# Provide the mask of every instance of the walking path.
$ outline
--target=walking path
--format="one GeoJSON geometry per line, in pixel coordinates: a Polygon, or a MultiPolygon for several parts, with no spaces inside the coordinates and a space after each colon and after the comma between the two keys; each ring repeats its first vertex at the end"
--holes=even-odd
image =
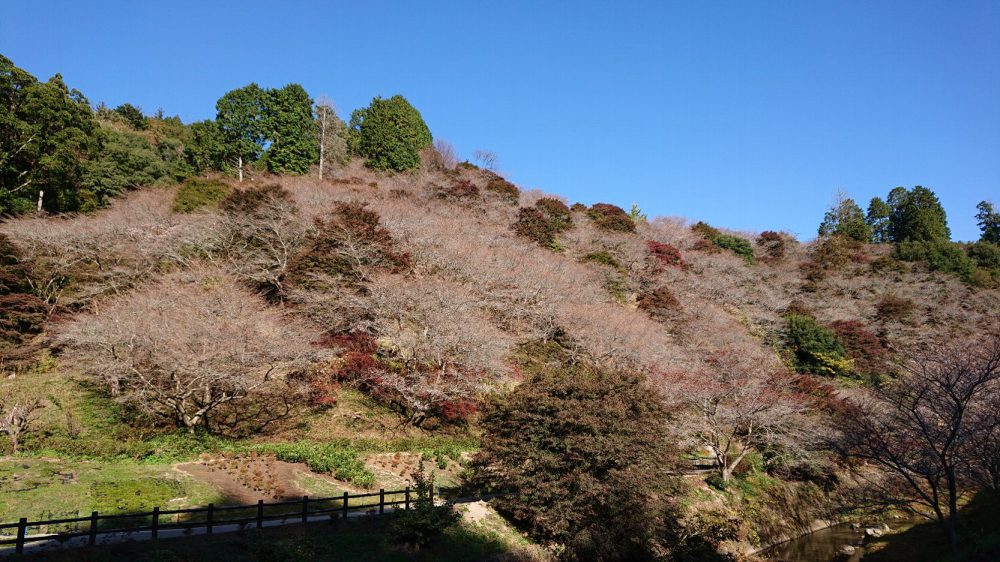
{"type": "MultiPolygon", "coordinates": [[[[79,548],[88,546],[88,537],[62,538],[52,533],[51,538],[24,544],[24,554],[47,552],[79,548]]],[[[150,531],[113,531],[97,533],[96,545],[102,545],[149,541],[153,538],[150,531]]],[[[165,529],[158,531],[158,539],[165,539],[208,534],[204,526],[181,529],[165,529]]],[[[233,524],[217,523],[212,526],[212,534],[230,533],[256,528],[256,523],[233,524]]],[[[293,514],[284,519],[266,520],[262,523],[263,528],[303,523],[301,515],[293,514]]],[[[312,515],[307,518],[307,523],[313,523],[341,519],[345,516],[338,512],[329,514],[312,515]]],[[[369,510],[347,512],[347,518],[352,519],[380,515],[378,507],[369,510]]],[[[469,497],[452,500],[452,504],[466,504],[488,498],[469,497]]],[[[0,556],[9,556],[15,553],[14,545],[0,546],[0,556]]],[[[393,512],[398,508],[387,506],[384,511],[385,515],[393,512]]],[[[435,500],[436,505],[444,505],[444,500],[435,500]]],[[[0,535],[2,539],[14,538],[0,535]]]]}

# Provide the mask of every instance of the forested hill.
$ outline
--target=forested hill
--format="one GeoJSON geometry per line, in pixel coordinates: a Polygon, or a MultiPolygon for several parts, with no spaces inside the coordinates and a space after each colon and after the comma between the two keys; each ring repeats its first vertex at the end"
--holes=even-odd
{"type": "MultiPolygon", "coordinates": [[[[979,207],[980,242],[951,243],[944,211],[931,190],[896,188],[864,210],[844,196],[818,221],[819,238],[805,244],[778,230],[750,234],[600,203],[589,206],[514,185],[494,170],[496,156],[482,151],[474,163],[459,160],[446,142],[435,142],[420,113],[402,97],[377,98],[342,122],[329,102],[316,103],[298,84],[272,90],[252,84],[221,96],[215,120],[189,124],[127,105],[96,108],[57,76],[42,83],[0,56],[0,214],[0,369],[13,374],[0,404],[43,406],[46,396],[31,396],[33,375],[55,372],[119,405],[119,420],[152,435],[174,432],[260,439],[309,438],[309,425],[350,389],[393,411],[407,431],[478,435],[486,442],[502,422],[497,397],[552,388],[551,372],[571,372],[580,380],[607,381],[608,372],[634,377],[607,383],[653,389],[630,396],[656,397],[647,411],[676,456],[707,455],[721,488],[744,471],[827,494],[846,462],[833,450],[840,400],[888,385],[907,374],[904,358],[919,345],[996,333],[1000,298],[1000,214],[985,200],[979,207]]],[[[36,427],[26,422],[6,432],[29,450],[67,452],[62,426],[36,427]]],[[[509,511],[538,540],[568,541],[565,528],[537,514],[538,505],[509,511]]],[[[788,513],[769,519],[747,503],[743,522],[764,538],[780,536],[788,513]]],[[[710,541],[749,539],[728,526],[710,541]]],[[[487,446],[483,463],[509,450],[487,446]]],[[[641,410],[624,405],[613,414],[627,417],[641,410]]],[[[577,462],[558,469],[583,470],[577,462]]]]}

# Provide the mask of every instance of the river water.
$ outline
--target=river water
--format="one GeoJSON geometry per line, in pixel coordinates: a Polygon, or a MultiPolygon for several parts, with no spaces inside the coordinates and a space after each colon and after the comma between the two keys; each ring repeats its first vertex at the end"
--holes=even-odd
{"type": "Polygon", "coordinates": [[[864,534],[864,529],[852,528],[850,524],[841,524],[817,531],[778,545],[759,553],[765,558],[778,562],[827,562],[831,561],[846,562],[856,562],[862,559],[864,552],[863,544],[864,534]],[[845,546],[855,547],[855,551],[851,554],[842,553],[845,546]]]}

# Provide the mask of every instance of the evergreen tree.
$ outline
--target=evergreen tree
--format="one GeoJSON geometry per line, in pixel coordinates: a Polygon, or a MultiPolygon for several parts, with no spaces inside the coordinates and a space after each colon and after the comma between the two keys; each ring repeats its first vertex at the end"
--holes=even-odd
{"type": "Polygon", "coordinates": [[[980,241],[996,244],[1000,244],[1000,213],[994,208],[993,204],[987,201],[981,201],[977,206],[978,212],[975,217],[982,233],[980,241]]]}
{"type": "Polygon", "coordinates": [[[258,160],[262,154],[268,130],[264,110],[266,94],[257,84],[252,83],[247,86],[230,91],[216,102],[217,124],[222,134],[227,158],[237,170],[241,182],[245,166],[258,160]]]}
{"type": "Polygon", "coordinates": [[[889,234],[892,241],[897,243],[908,241],[940,242],[950,240],[950,230],[947,225],[946,214],[937,197],[931,190],[921,186],[917,186],[909,191],[902,187],[897,187],[890,192],[887,202],[891,209],[889,224],[889,234]]]}
{"type": "Polygon", "coordinates": [[[8,59],[0,54],[0,159],[0,214],[23,212],[34,208],[40,192],[44,192],[43,208],[54,212],[77,210],[85,196],[80,189],[82,165],[92,150],[92,137],[96,123],[88,101],[79,91],[69,89],[58,73],[45,83],[38,82],[32,75],[17,67],[8,59]]]}
{"type": "Polygon", "coordinates": [[[184,149],[185,157],[191,167],[198,173],[204,173],[210,171],[219,171],[227,169],[227,150],[226,141],[223,133],[216,122],[211,120],[206,120],[193,123],[189,126],[190,138],[184,149]]]}
{"type": "Polygon", "coordinates": [[[878,197],[873,197],[869,204],[866,217],[866,221],[871,233],[871,242],[879,244],[890,242],[889,226],[892,209],[885,201],[878,197]]]}
{"type": "Polygon", "coordinates": [[[119,116],[135,130],[145,130],[148,125],[148,120],[139,108],[129,103],[125,103],[115,108],[113,112],[119,116]]]}
{"type": "Polygon", "coordinates": [[[110,198],[127,190],[156,184],[162,180],[166,182],[176,179],[172,176],[170,167],[144,137],[138,134],[110,129],[100,129],[96,135],[98,147],[96,152],[97,156],[83,164],[83,184],[92,198],[82,205],[82,210],[90,210],[106,203],[110,198]]]}
{"type": "Polygon", "coordinates": [[[838,194],[836,202],[826,213],[818,231],[820,236],[841,235],[862,242],[868,242],[870,237],[870,230],[862,210],[854,200],[842,194],[838,194]]]}
{"type": "Polygon", "coordinates": [[[397,95],[388,99],[374,98],[368,107],[354,111],[351,118],[349,144],[352,152],[366,158],[369,167],[379,170],[404,171],[420,166],[420,150],[431,145],[432,136],[420,113],[403,96],[397,95]]]}
{"type": "Polygon", "coordinates": [[[307,172],[310,166],[318,161],[318,149],[312,112],[312,100],[300,84],[289,84],[282,88],[267,90],[264,103],[264,111],[268,141],[272,142],[265,155],[268,170],[275,173],[287,173],[302,174],[307,172]]]}

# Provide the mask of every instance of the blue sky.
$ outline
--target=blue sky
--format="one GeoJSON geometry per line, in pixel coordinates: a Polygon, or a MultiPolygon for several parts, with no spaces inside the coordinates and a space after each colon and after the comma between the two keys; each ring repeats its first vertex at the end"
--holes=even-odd
{"type": "Polygon", "coordinates": [[[517,183],[586,202],[638,203],[649,215],[678,215],[740,230],[782,229],[810,239],[837,189],[844,189],[862,204],[898,185],[931,187],[945,204],[955,240],[979,238],[973,215],[977,201],[1000,198],[1000,1],[926,2],[922,1],[546,2],[541,1],[467,2],[404,1],[322,2],[64,2],[29,0],[0,5],[0,52],[43,80],[57,71],[94,102],[133,103],[152,113],[159,107],[188,121],[213,117],[215,100],[228,90],[255,81],[267,87],[298,81],[313,95],[329,94],[345,116],[377,95],[404,94],[423,114],[435,136],[449,140],[466,157],[480,147],[497,152],[501,169],[517,183]]]}

